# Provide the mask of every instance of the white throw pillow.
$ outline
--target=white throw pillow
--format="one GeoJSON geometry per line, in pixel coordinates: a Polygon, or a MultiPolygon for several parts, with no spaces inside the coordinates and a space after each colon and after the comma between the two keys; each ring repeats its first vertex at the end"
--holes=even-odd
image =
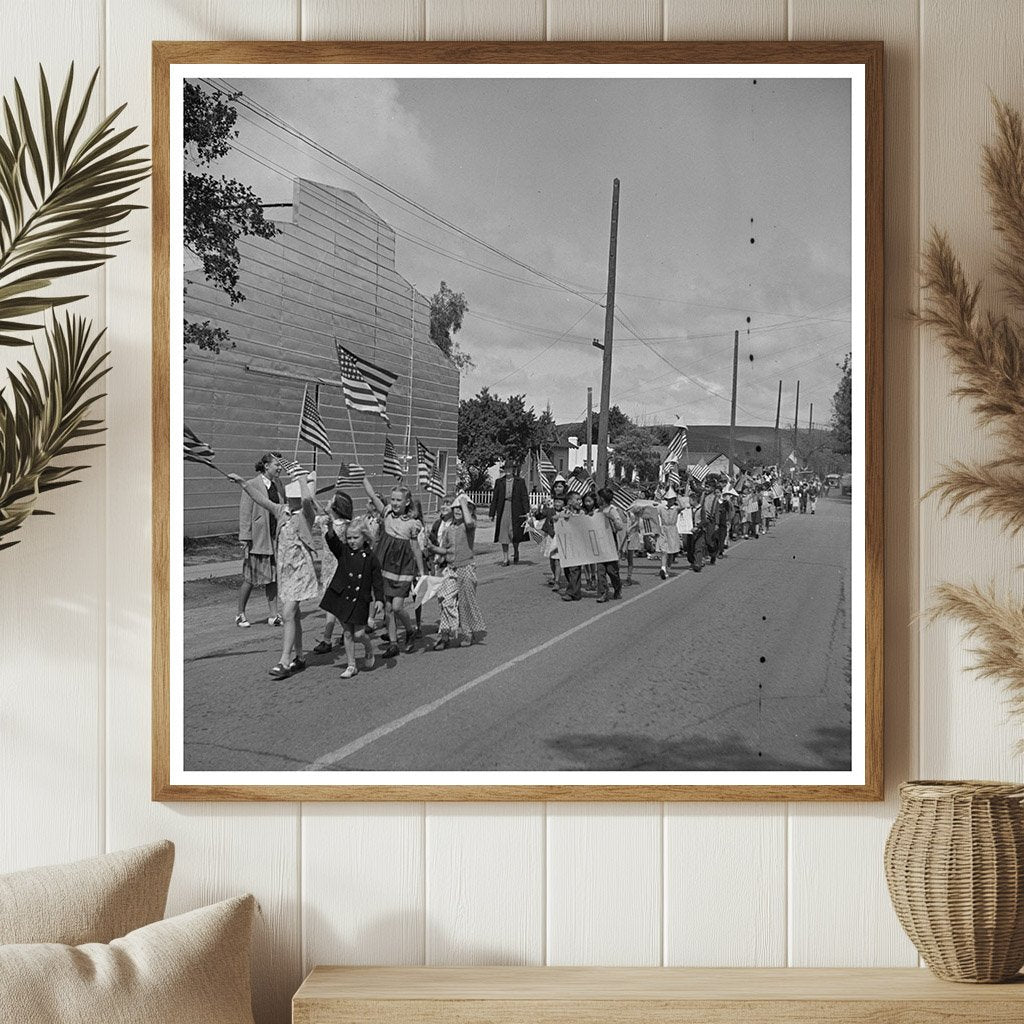
{"type": "Polygon", "coordinates": [[[40,867],[0,876],[0,944],[23,943],[61,943],[72,945],[94,942],[107,942],[163,918],[174,859],[174,845],[167,840],[68,864],[40,867]]]}
{"type": "Polygon", "coordinates": [[[0,1021],[22,1024],[252,1024],[250,944],[255,902],[252,896],[242,896],[148,925],[108,944],[92,943],[76,946],[53,944],[16,944],[0,946],[0,1021]]]}

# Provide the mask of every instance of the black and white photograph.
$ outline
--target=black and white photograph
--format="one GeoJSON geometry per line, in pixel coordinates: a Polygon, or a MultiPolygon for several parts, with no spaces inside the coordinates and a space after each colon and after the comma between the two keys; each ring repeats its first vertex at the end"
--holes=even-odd
{"type": "Polygon", "coordinates": [[[170,775],[175,784],[503,784],[856,785],[865,782],[865,102],[861,65],[557,66],[172,66],[170,116],[170,438],[184,437],[184,458],[170,461],[170,775]]]}

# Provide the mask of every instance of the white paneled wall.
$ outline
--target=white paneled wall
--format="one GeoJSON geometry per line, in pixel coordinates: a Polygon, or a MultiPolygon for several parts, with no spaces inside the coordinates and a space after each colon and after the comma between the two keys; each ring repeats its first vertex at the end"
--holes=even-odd
{"type": "Polygon", "coordinates": [[[17,26],[0,45],[3,92],[14,75],[32,83],[38,61],[57,77],[72,58],[81,73],[101,64],[106,107],[128,100],[127,116],[149,136],[149,40],[162,38],[883,39],[887,45],[886,119],[887,333],[886,369],[887,547],[886,628],[888,800],[873,805],[230,805],[160,805],[149,801],[149,220],[142,214],[131,220],[132,245],[86,283],[90,314],[110,326],[109,443],[78,486],[53,496],[54,518],[32,520],[16,549],[0,554],[0,775],[0,870],[78,857],[163,835],[178,843],[172,911],[245,889],[258,895],[264,915],[257,942],[257,1001],[260,1024],[287,1021],[288,996],[312,963],[907,964],[917,962],[889,907],[881,871],[881,845],[894,813],[896,785],[912,775],[1022,777],[1011,750],[1020,730],[1007,724],[997,689],[968,675],[961,634],[952,624],[929,627],[921,644],[913,617],[935,581],[947,577],[1010,580],[1010,567],[1024,560],[993,529],[939,518],[934,503],[916,501],[941,462],[985,447],[966,412],[946,397],[951,380],[934,339],[919,339],[905,313],[917,303],[917,239],[933,223],[948,228],[971,273],[986,273],[994,243],[978,184],[979,147],[992,133],[987,90],[1024,107],[1024,5],[1015,0],[462,0],[37,0],[17,5],[17,26]]]}

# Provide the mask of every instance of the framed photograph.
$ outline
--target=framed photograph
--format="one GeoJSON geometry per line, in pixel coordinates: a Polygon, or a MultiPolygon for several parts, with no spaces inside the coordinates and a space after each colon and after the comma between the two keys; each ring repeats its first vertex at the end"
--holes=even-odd
{"type": "Polygon", "coordinates": [[[882,331],[882,43],[370,43],[154,42],[153,795],[158,800],[876,800],[882,797],[883,616],[882,331]]]}

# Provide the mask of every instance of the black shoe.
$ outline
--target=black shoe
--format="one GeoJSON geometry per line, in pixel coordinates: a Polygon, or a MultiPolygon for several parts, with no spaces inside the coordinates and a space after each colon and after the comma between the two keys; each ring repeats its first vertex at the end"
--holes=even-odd
{"type": "Polygon", "coordinates": [[[612,600],[622,600],[622,593],[620,588],[619,590],[615,590],[612,596],[612,600]]]}
{"type": "Polygon", "coordinates": [[[382,651],[380,656],[385,659],[390,659],[397,658],[400,653],[397,643],[388,643],[382,651]]]}
{"type": "Polygon", "coordinates": [[[300,658],[294,658],[288,667],[291,674],[303,671],[306,667],[306,661],[300,658]]]}

